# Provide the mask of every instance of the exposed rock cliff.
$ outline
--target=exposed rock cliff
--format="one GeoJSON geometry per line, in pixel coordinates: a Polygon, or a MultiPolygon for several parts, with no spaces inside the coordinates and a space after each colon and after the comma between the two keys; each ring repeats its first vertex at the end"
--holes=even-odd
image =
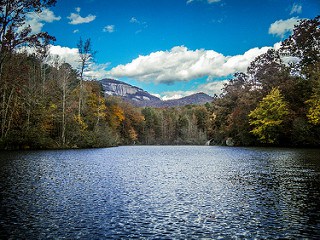
{"type": "Polygon", "coordinates": [[[104,92],[106,96],[117,96],[121,97],[125,100],[132,102],[135,106],[142,107],[148,106],[153,107],[169,107],[182,106],[192,104],[204,104],[212,101],[212,97],[204,93],[198,93],[185,97],[179,99],[164,101],[152,95],[140,88],[131,85],[124,82],[112,79],[103,79],[99,81],[101,84],[104,92]]]}
{"type": "Polygon", "coordinates": [[[112,79],[104,79],[99,81],[102,85],[105,95],[114,96],[119,96],[126,100],[132,101],[133,102],[138,106],[147,106],[151,105],[155,102],[161,102],[161,99],[158,98],[150,94],[142,89],[120,81],[112,79]]]}

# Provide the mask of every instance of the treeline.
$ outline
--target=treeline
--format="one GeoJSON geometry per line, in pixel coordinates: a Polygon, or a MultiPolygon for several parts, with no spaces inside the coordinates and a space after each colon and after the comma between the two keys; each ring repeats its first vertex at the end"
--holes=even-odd
{"type": "Polygon", "coordinates": [[[188,106],[180,108],[162,109],[144,108],[142,112],[144,118],[142,130],[138,135],[139,142],[143,144],[205,144],[209,139],[211,144],[225,145],[252,146],[320,146],[320,16],[310,20],[302,20],[295,28],[292,35],[282,42],[279,49],[271,49],[266,53],[259,56],[249,65],[246,73],[236,73],[224,87],[221,95],[215,97],[213,102],[204,106],[188,106]]]}
{"type": "Polygon", "coordinates": [[[320,140],[320,20],[319,16],[311,20],[303,20],[295,28],[292,35],[287,39],[283,41],[279,50],[270,49],[267,53],[257,57],[250,65],[246,73],[237,73],[224,88],[221,96],[215,98],[213,105],[213,111],[214,117],[212,137],[216,143],[220,144],[224,142],[226,138],[232,138],[235,145],[262,145],[305,146],[320,146],[320,140]]]}
{"type": "Polygon", "coordinates": [[[191,106],[175,108],[158,109],[152,108],[138,108],[116,97],[104,97],[101,85],[96,81],[81,81],[80,73],[72,68],[69,64],[61,62],[59,58],[54,58],[53,64],[45,64],[36,54],[14,53],[4,62],[1,77],[1,132],[0,145],[2,149],[53,148],[68,148],[101,147],[129,144],[205,144],[207,137],[207,131],[210,127],[209,118],[210,114],[208,106],[191,106]],[[80,114],[79,110],[79,101],[81,101],[80,114]]]}
{"type": "Polygon", "coordinates": [[[114,97],[106,98],[98,81],[85,81],[84,74],[90,64],[94,55],[90,39],[84,41],[80,39],[77,46],[79,53],[79,66],[76,70],[56,56],[49,56],[48,51],[48,46],[55,38],[46,33],[33,34],[29,25],[23,28],[27,13],[33,11],[40,12],[45,8],[54,5],[55,1],[39,1],[9,0],[0,3],[0,117],[0,149],[63,148],[105,147],[126,144],[203,144],[206,140],[206,133],[208,125],[208,108],[199,106],[171,109],[136,108],[130,104],[114,97]]]}
{"type": "Polygon", "coordinates": [[[45,64],[36,56],[23,53],[16,53],[4,62],[1,79],[1,134],[0,143],[2,148],[42,148],[100,146],[110,145],[114,144],[112,138],[110,138],[111,133],[105,118],[105,100],[101,92],[99,84],[92,82],[84,82],[82,91],[82,95],[81,115],[79,115],[79,104],[80,81],[77,72],[71,68],[71,66],[65,63],[57,63],[55,67],[45,64]]]}
{"type": "Polygon", "coordinates": [[[56,1],[13,1],[15,5],[0,6],[2,10],[12,6],[11,12],[16,12],[17,16],[11,19],[1,12],[0,49],[0,149],[53,148],[70,148],[101,147],[130,144],[204,144],[210,139],[213,144],[224,144],[239,145],[257,145],[320,146],[320,41],[319,16],[312,20],[302,20],[288,39],[283,42],[279,50],[271,50],[255,59],[250,65],[246,73],[236,73],[224,88],[221,96],[215,96],[214,101],[203,106],[189,106],[173,108],[138,108],[116,97],[105,97],[98,81],[85,81],[84,73],[94,53],[91,49],[91,42],[80,40],[78,44],[80,68],[76,70],[56,57],[47,55],[47,46],[54,38],[46,33],[32,34],[28,27],[23,31],[13,34],[24,23],[26,11],[41,11],[41,8],[51,6],[56,1]],[[22,45],[35,48],[32,54],[21,51],[22,45]]]}

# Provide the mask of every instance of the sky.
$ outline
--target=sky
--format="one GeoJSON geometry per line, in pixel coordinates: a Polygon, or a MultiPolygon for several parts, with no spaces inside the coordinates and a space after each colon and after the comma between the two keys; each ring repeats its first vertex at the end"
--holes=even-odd
{"type": "Polygon", "coordinates": [[[279,47],[279,43],[291,34],[294,26],[299,20],[307,18],[311,19],[320,14],[320,0],[142,0],[57,0],[57,4],[49,9],[45,9],[41,14],[29,13],[26,24],[30,24],[34,32],[45,31],[57,38],[50,48],[50,53],[56,55],[76,68],[78,63],[77,47],[80,37],[84,40],[91,38],[92,47],[96,52],[94,61],[86,72],[88,79],[114,78],[141,88],[165,100],[182,97],[198,92],[204,92],[212,96],[220,93],[223,86],[236,72],[245,71],[252,60],[269,49],[279,47]]]}

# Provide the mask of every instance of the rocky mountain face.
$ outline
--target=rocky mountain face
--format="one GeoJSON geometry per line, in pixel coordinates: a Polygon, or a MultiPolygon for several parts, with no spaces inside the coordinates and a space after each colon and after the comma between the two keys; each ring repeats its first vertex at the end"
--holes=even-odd
{"type": "Polygon", "coordinates": [[[150,94],[142,89],[120,81],[112,79],[103,79],[99,81],[101,83],[105,96],[117,96],[121,97],[125,100],[132,102],[134,105],[141,106],[149,106],[149,104],[153,104],[162,100],[150,94]]]}
{"type": "Polygon", "coordinates": [[[112,79],[103,79],[99,81],[102,86],[105,96],[118,96],[122,98],[127,101],[129,101],[135,105],[139,107],[144,107],[148,106],[153,107],[169,107],[182,106],[192,104],[198,104],[196,105],[204,104],[212,101],[212,97],[204,93],[198,93],[179,99],[164,101],[157,97],[152,95],[140,88],[131,85],[124,82],[112,79]]]}

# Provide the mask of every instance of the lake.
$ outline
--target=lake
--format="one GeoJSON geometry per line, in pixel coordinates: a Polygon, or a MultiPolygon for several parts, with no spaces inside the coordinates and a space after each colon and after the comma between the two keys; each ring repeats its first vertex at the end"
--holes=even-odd
{"type": "Polygon", "coordinates": [[[101,149],[9,152],[0,152],[0,239],[131,239],[135,238],[154,239],[282,239],[320,239],[320,150],[314,149],[235,148],[208,146],[129,146],[101,149]]]}

